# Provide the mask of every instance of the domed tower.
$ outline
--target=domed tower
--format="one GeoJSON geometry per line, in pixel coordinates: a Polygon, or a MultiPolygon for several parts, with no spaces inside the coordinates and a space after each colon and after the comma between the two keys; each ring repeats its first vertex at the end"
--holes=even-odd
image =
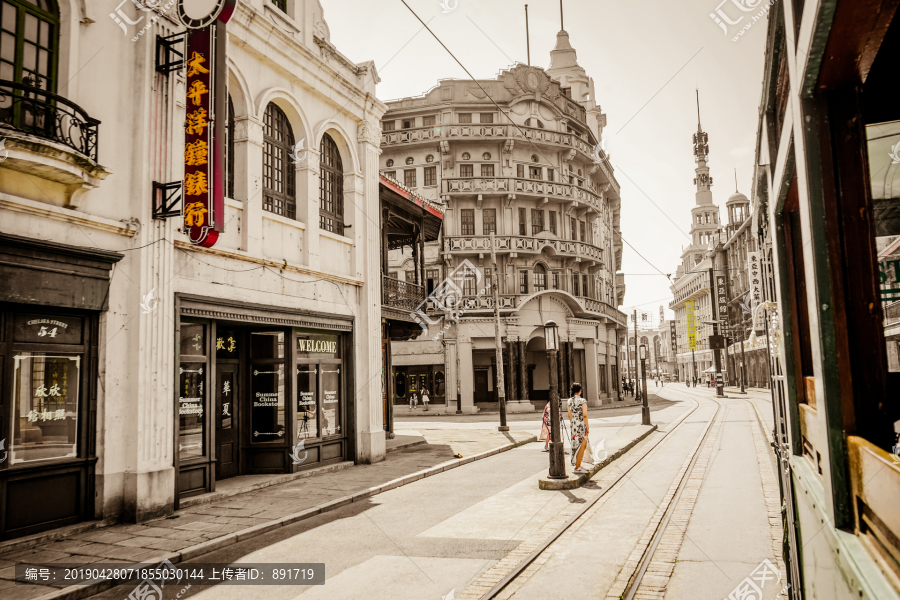
{"type": "Polygon", "coordinates": [[[750,200],[736,189],[735,193],[730,196],[725,204],[728,221],[726,228],[727,237],[731,237],[735,231],[737,231],[747,218],[751,217],[750,208],[750,200]]]}

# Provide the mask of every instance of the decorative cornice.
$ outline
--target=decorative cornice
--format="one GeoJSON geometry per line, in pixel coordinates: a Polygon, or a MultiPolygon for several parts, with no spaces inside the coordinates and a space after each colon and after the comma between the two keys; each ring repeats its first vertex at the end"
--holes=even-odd
{"type": "Polygon", "coordinates": [[[70,209],[17,197],[0,192],[0,208],[33,216],[48,220],[94,229],[132,238],[138,232],[138,228],[128,223],[111,220],[70,209]]]}

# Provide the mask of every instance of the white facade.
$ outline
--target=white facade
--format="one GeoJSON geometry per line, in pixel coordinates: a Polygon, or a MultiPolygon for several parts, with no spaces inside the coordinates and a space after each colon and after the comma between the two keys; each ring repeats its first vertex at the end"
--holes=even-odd
{"type": "MultiPolygon", "coordinates": [[[[381,393],[379,225],[367,215],[378,215],[379,121],[386,107],[374,97],[377,78],[372,62],[356,64],[339,53],[330,42],[322,8],[317,0],[288,1],[289,15],[265,0],[240,1],[227,26],[228,90],[234,107],[233,192],[226,200],[225,230],[213,248],[195,248],[181,231],[181,218],[152,219],[152,183],[180,181],[184,174],[185,70],[165,74],[155,71],[156,38],[184,30],[173,18],[122,2],[115,17],[104,3],[59,1],[59,62],[56,91],[101,121],[97,161],[47,138],[4,129],[8,157],[0,166],[0,232],[81,248],[101,248],[123,254],[111,273],[107,310],[101,313],[96,398],[96,500],[93,518],[142,520],[172,511],[177,478],[176,355],[176,333],[185,301],[222,305],[217,317],[256,310],[255,318],[242,313],[233,320],[261,324],[267,311],[273,311],[267,326],[293,327],[339,320],[350,344],[344,362],[352,372],[346,374],[347,459],[372,463],[384,458],[381,393]],[[286,116],[296,143],[304,139],[305,158],[295,165],[283,154],[285,172],[294,170],[296,218],[265,210],[265,114],[271,102],[286,116]],[[320,145],[327,134],[336,143],[343,169],[344,236],[320,229],[320,145]]],[[[289,392],[284,406],[297,405],[289,392]]]]}

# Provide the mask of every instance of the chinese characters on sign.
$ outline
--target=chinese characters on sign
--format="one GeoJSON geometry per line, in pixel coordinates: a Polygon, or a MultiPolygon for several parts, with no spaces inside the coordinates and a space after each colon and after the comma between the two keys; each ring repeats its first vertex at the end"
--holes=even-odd
{"type": "Polygon", "coordinates": [[[751,306],[754,307],[761,302],[761,281],[762,277],[759,252],[748,252],[748,256],[749,286],[751,294],[751,306]]]}
{"type": "Polygon", "coordinates": [[[689,349],[696,350],[697,346],[696,339],[696,328],[694,308],[694,302],[685,302],[686,312],[686,318],[689,349]]]}
{"type": "Polygon", "coordinates": [[[677,347],[676,328],[676,324],[674,319],[670,323],[670,335],[671,347],[673,356],[677,355],[677,347]]]}
{"type": "Polygon", "coordinates": [[[182,188],[184,229],[192,243],[204,247],[213,247],[224,228],[224,145],[226,106],[225,82],[222,67],[225,63],[224,25],[220,22],[201,29],[195,29],[189,33],[186,63],[186,92],[185,143],[183,153],[185,171],[182,188]]]}

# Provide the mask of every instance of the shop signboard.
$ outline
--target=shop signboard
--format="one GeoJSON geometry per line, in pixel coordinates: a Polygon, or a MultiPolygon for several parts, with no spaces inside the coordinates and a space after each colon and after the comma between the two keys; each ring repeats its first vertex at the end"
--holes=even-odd
{"type": "Polygon", "coordinates": [[[685,302],[686,314],[686,318],[688,338],[688,348],[695,351],[697,347],[696,338],[696,327],[694,306],[694,302],[685,302]]]}
{"type": "Polygon", "coordinates": [[[670,335],[671,347],[673,356],[677,354],[677,347],[676,328],[676,324],[674,319],[670,323],[670,335]]]}
{"type": "Polygon", "coordinates": [[[185,97],[186,115],[184,129],[184,176],[182,188],[182,214],[184,229],[191,243],[203,247],[212,247],[224,230],[225,162],[224,164],[227,104],[226,38],[225,24],[233,12],[235,0],[215,0],[199,3],[182,0],[178,3],[178,16],[189,29],[185,59],[185,97]]]}

